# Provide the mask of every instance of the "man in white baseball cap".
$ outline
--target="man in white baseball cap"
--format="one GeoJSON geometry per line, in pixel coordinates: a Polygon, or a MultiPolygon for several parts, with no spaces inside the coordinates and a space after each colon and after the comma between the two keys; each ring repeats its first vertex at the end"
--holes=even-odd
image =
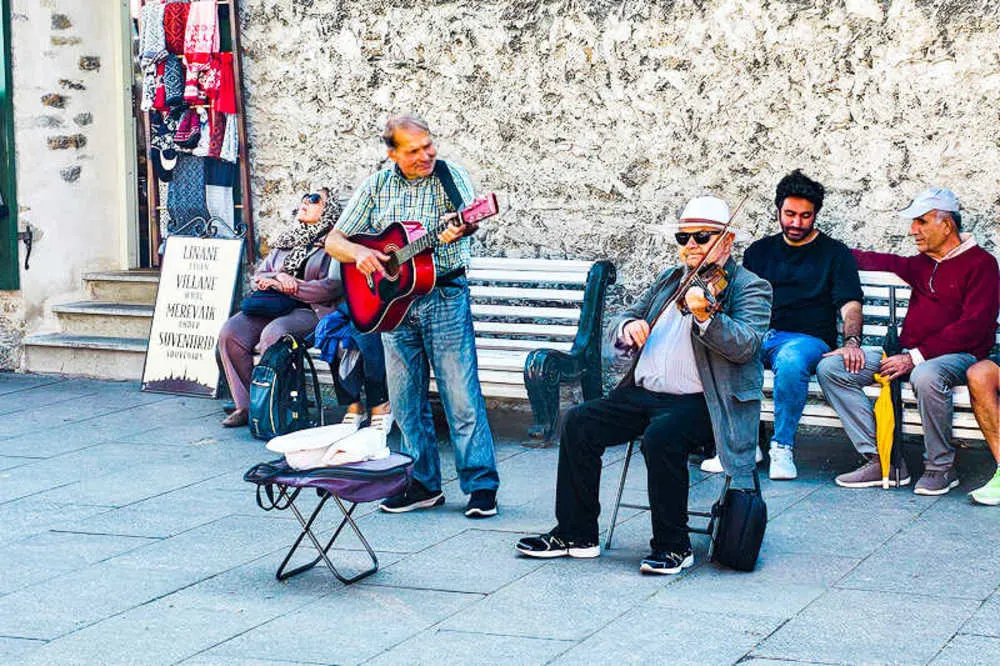
{"type": "MultiPolygon", "coordinates": [[[[931,188],[920,193],[899,215],[910,220],[910,232],[919,254],[906,257],[878,252],[853,251],[860,270],[892,271],[911,286],[912,292],[899,339],[903,352],[881,360],[881,351],[867,351],[864,369],[856,373],[847,373],[838,359],[827,358],[820,362],[816,375],[827,399],[835,408],[853,445],[867,459],[858,470],[837,476],[836,483],[845,488],[860,488],[881,485],[880,463],[875,444],[876,431],[872,405],[862,390],[877,372],[889,379],[909,380],[916,396],[924,432],[925,460],[924,471],[914,488],[914,494],[935,496],[945,494],[960,483],[955,470],[955,449],[951,442],[953,411],[952,388],[966,383],[966,372],[978,359],[986,358],[993,345],[1000,298],[1000,275],[996,258],[978,246],[972,234],[962,233],[958,199],[949,189],[931,188]]],[[[899,468],[900,485],[908,485],[910,478],[904,462],[899,468]]]]}
{"type": "Polygon", "coordinates": [[[687,528],[688,452],[713,440],[735,488],[753,489],[763,373],[758,349],[770,318],[771,289],[769,284],[735,262],[729,255],[739,232],[725,229],[731,213],[725,201],[715,197],[697,197],[686,204],[675,233],[681,265],[664,270],[649,289],[609,327],[609,346],[615,361],[633,362],[621,383],[607,398],[590,400],[570,410],[565,417],[560,446],[555,511],[558,525],[548,533],[521,539],[515,547],[524,556],[540,558],[563,557],[587,558],[599,556],[598,525],[601,458],[605,449],[641,437],[647,471],[653,535],[650,554],[639,564],[642,573],[675,574],[692,565],[693,557],[687,528]],[[693,287],[678,296],[679,285],[707,254],[707,261],[725,269],[726,287],[693,287]]]}

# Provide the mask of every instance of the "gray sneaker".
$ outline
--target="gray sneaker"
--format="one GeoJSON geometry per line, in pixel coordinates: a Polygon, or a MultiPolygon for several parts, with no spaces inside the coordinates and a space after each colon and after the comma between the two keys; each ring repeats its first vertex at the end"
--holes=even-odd
{"type": "Polygon", "coordinates": [[[959,485],[960,482],[953,467],[946,470],[925,470],[923,474],[914,487],[914,493],[919,495],[934,496],[943,495],[949,492],[953,488],[959,485]]]}
{"type": "MultiPolygon", "coordinates": [[[[878,487],[882,486],[882,477],[880,457],[876,454],[860,467],[854,471],[837,476],[834,482],[839,486],[847,488],[857,488],[878,487]]],[[[899,466],[900,478],[898,485],[904,486],[912,482],[904,460],[899,466]]],[[[896,487],[896,469],[890,465],[889,472],[889,487],[896,487]]]]}

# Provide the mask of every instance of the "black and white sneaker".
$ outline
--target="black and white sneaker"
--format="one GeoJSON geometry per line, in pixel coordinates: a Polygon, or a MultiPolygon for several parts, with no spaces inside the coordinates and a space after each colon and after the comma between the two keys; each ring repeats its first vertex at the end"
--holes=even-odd
{"type": "Polygon", "coordinates": [[[378,506],[381,511],[392,513],[401,513],[421,509],[428,509],[443,505],[446,501],[442,491],[430,491],[418,481],[413,480],[405,491],[382,501],[378,506]]]}
{"type": "Polygon", "coordinates": [[[694,562],[693,553],[690,548],[679,553],[660,551],[655,551],[642,560],[640,566],[641,573],[660,574],[678,574],[684,569],[692,566],[694,562]]]}
{"type": "Polygon", "coordinates": [[[491,489],[484,489],[482,490],[476,490],[471,493],[465,512],[465,516],[471,518],[482,518],[491,517],[497,515],[496,491],[491,489]]]}
{"type": "Polygon", "coordinates": [[[568,556],[575,558],[597,558],[600,554],[600,546],[595,542],[570,540],[562,538],[551,533],[547,533],[532,537],[526,537],[519,540],[515,546],[516,550],[525,556],[544,559],[568,556]]]}

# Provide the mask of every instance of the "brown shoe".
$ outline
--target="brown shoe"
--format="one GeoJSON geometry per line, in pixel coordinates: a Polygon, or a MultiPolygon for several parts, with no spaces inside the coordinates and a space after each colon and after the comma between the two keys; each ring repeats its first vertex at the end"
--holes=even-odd
{"type": "Polygon", "coordinates": [[[248,409],[238,409],[234,411],[221,422],[221,425],[228,428],[239,427],[248,425],[249,419],[248,409]]]}
{"type": "Polygon", "coordinates": [[[946,470],[925,470],[923,474],[914,487],[914,493],[920,495],[931,496],[935,496],[947,494],[951,489],[958,486],[960,482],[953,467],[946,470]]]}
{"type": "MultiPolygon", "coordinates": [[[[880,457],[876,454],[860,467],[854,471],[837,476],[835,482],[838,486],[849,488],[855,488],[878,487],[882,485],[882,477],[880,457]]],[[[901,461],[899,472],[900,480],[898,486],[908,485],[911,481],[905,461],[901,461]]],[[[889,472],[889,487],[896,487],[896,469],[890,465],[889,472]]]]}

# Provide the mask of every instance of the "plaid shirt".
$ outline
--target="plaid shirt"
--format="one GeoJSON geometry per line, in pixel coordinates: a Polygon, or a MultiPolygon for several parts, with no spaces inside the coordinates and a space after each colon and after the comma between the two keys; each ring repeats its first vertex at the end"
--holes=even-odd
{"type": "MultiPolygon", "coordinates": [[[[356,191],[346,206],[335,227],[348,236],[363,233],[377,233],[393,222],[414,221],[420,222],[426,229],[431,229],[451,207],[444,189],[439,179],[434,175],[414,180],[407,180],[395,165],[371,175],[356,191]]],[[[438,274],[469,265],[471,258],[470,239],[465,237],[451,243],[437,245],[433,251],[438,274]]],[[[452,163],[447,163],[456,186],[464,201],[468,203],[474,199],[474,190],[469,175],[465,169],[452,163]]]]}

